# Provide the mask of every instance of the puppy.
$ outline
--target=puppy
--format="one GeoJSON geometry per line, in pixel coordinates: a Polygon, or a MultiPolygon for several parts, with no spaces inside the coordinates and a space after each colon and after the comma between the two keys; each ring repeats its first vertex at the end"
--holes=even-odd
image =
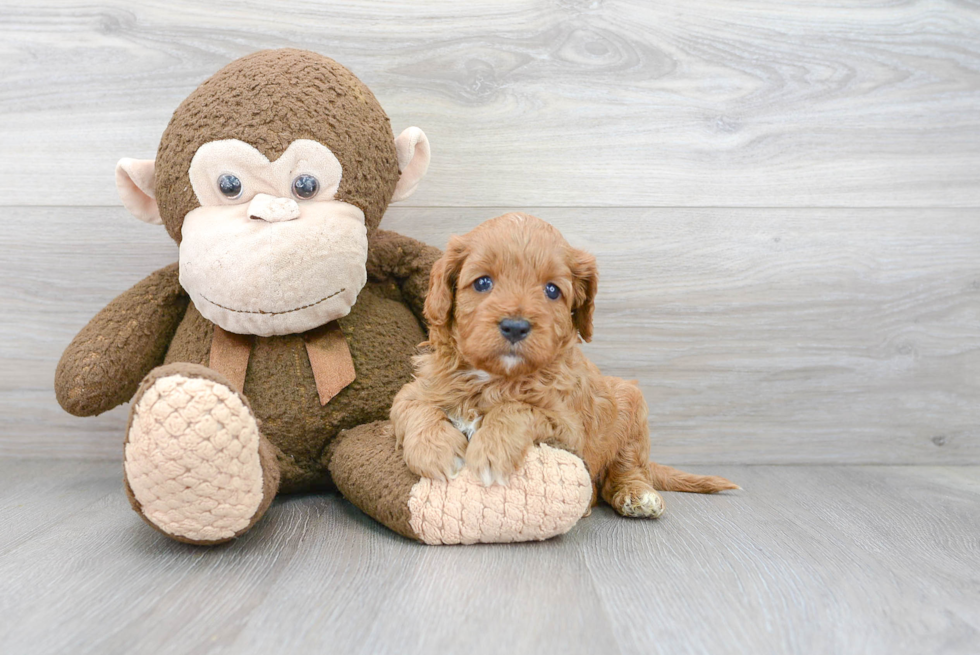
{"type": "Polygon", "coordinates": [[[416,379],[398,392],[391,410],[392,422],[408,468],[422,477],[453,479],[464,465],[473,469],[485,485],[506,482],[534,443],[546,443],[567,449],[582,457],[594,481],[593,505],[601,497],[623,516],[659,517],[665,506],[656,489],[707,493],[739,488],[723,478],[690,474],[649,461],[650,447],[646,404],[637,384],[604,375],[582,353],[577,342],[591,340],[594,303],[598,279],[594,256],[572,248],[555,228],[540,219],[515,212],[485,222],[466,235],[452,237],[445,254],[433,267],[424,312],[430,331],[426,352],[415,359],[416,379]]]}

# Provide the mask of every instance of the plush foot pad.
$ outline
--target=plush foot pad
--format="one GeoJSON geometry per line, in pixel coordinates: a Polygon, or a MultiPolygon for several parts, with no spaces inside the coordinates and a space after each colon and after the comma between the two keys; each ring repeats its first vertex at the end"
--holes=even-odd
{"type": "Polygon", "coordinates": [[[505,486],[484,486],[468,468],[450,482],[422,478],[412,487],[409,502],[411,528],[423,542],[430,544],[455,544],[494,543],[542,540],[567,532],[590,507],[593,489],[591,479],[581,459],[565,451],[542,445],[530,450],[523,464],[505,486]]]}
{"type": "Polygon", "coordinates": [[[165,533],[181,540],[196,543],[216,543],[230,539],[253,524],[263,506],[263,472],[260,460],[260,438],[256,420],[242,399],[226,385],[211,379],[174,374],[154,379],[134,401],[125,453],[125,475],[138,509],[146,520],[165,533]]]}

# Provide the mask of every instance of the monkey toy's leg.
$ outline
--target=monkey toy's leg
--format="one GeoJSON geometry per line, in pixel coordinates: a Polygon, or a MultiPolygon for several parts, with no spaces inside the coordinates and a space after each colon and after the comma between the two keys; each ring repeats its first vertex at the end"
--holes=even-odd
{"type": "Polygon", "coordinates": [[[179,541],[195,544],[215,544],[230,540],[250,528],[267,510],[279,487],[279,470],[273,448],[262,434],[246,398],[233,389],[231,383],[215,371],[199,365],[182,363],[157,367],[145,377],[132,401],[125,446],[124,469],[127,494],[135,510],[153,527],[179,541]]]}
{"type": "Polygon", "coordinates": [[[592,499],[592,482],[583,461],[569,452],[544,445],[532,447],[523,463],[505,486],[484,486],[468,468],[450,482],[420,478],[409,470],[397,448],[393,429],[389,421],[379,421],[342,432],[324,453],[324,462],[340,492],[364,512],[404,536],[430,544],[497,543],[542,540],[567,532],[588,510],[592,499]]]}

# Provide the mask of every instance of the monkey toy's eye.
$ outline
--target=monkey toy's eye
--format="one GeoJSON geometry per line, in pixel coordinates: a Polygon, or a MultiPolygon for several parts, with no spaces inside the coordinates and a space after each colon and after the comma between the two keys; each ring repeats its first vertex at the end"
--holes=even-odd
{"type": "Polygon", "coordinates": [[[219,177],[217,182],[220,192],[229,199],[234,199],[240,196],[242,192],[242,184],[239,178],[231,174],[224,174],[219,177]]]}
{"type": "Polygon", "coordinates": [[[490,276],[482,276],[473,283],[473,287],[475,291],[482,293],[491,290],[493,286],[493,282],[490,276]]]}
{"type": "Polygon", "coordinates": [[[319,184],[317,180],[313,175],[303,174],[296,177],[293,182],[292,187],[294,195],[301,199],[309,199],[313,197],[317,194],[319,188],[319,184]]]}
{"type": "Polygon", "coordinates": [[[552,300],[557,300],[561,296],[561,292],[559,288],[553,283],[548,282],[545,286],[544,289],[547,297],[552,300]]]}

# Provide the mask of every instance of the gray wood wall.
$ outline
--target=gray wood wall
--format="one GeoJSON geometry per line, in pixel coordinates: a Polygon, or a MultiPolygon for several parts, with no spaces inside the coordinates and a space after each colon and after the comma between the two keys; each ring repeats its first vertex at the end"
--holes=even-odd
{"type": "Polygon", "coordinates": [[[597,253],[602,277],[592,358],[609,373],[639,379],[650,403],[657,459],[686,463],[980,463],[980,6],[975,2],[648,1],[426,2],[230,2],[9,2],[0,3],[0,357],[0,456],[119,458],[126,408],[92,419],[70,418],[56,405],[51,386],[56,359],[78,329],[111,298],[177,254],[161,229],[140,224],[119,206],[112,171],[120,156],[151,158],[172,110],[195,86],[227,62],[257,49],[288,46],[313,49],[338,59],[360,75],[386,107],[396,131],[418,124],[432,140],[434,163],[416,196],[389,211],[384,226],[443,247],[449,235],[509,209],[523,209],[555,223],[572,242],[597,253]]]}

